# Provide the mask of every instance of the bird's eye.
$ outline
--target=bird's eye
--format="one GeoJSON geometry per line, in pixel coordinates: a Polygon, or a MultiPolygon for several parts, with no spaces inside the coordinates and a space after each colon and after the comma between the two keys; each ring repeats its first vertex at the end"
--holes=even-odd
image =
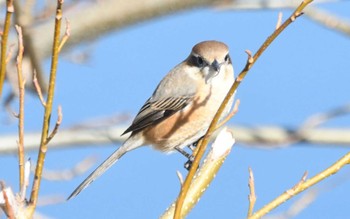
{"type": "Polygon", "coordinates": [[[225,57],[225,62],[230,62],[230,57],[228,53],[225,57]]]}
{"type": "Polygon", "coordinates": [[[205,63],[205,61],[203,60],[204,59],[199,56],[197,57],[196,58],[196,63],[198,67],[203,67],[205,63]]]}

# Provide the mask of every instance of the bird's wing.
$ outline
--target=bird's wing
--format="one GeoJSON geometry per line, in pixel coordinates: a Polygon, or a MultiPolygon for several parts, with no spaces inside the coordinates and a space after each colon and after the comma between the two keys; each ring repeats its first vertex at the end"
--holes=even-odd
{"type": "Polygon", "coordinates": [[[134,131],[139,131],[146,127],[150,125],[156,124],[167,118],[186,107],[193,99],[194,95],[186,95],[188,96],[173,97],[169,97],[153,101],[151,97],[142,107],[135,118],[132,124],[123,134],[134,131]]]}

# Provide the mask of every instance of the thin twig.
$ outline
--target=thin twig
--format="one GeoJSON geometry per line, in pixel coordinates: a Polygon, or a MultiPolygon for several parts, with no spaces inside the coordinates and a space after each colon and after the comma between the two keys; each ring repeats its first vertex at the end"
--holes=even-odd
{"type": "Polygon", "coordinates": [[[278,18],[276,26],[276,30],[277,29],[281,26],[282,22],[283,13],[281,12],[278,13],[278,18]]]}
{"type": "Polygon", "coordinates": [[[46,103],[43,97],[41,88],[39,83],[38,83],[36,70],[34,68],[33,77],[33,83],[36,90],[41,103],[44,107],[46,107],[46,103]]]}
{"type": "Polygon", "coordinates": [[[350,114],[350,104],[348,104],[343,106],[337,107],[335,108],[325,112],[315,114],[306,119],[305,122],[301,125],[300,130],[309,129],[314,128],[332,119],[342,116],[350,114]]]}
{"type": "Polygon", "coordinates": [[[174,219],[181,219],[181,213],[183,204],[192,181],[201,159],[206,149],[210,137],[215,129],[219,119],[226,106],[235,92],[237,88],[249,70],[261,55],[281,32],[298,17],[302,14],[302,10],[313,0],[307,0],[302,2],[299,6],[287,20],[277,29],[269,36],[253,57],[249,57],[245,67],[242,71],[238,76],[235,81],[224,100],[216,114],[203,139],[199,142],[198,151],[196,155],[191,168],[182,187],[179,195],[177,201],[176,205],[174,219]]]}
{"type": "Polygon", "coordinates": [[[307,180],[306,181],[306,176],[307,174],[305,172],[299,183],[291,189],[286,192],[285,192],[275,199],[253,214],[249,219],[255,219],[260,218],[265,215],[272,210],[291,198],[300,193],[306,189],[318,183],[328,177],[336,173],[343,167],[348,164],[350,164],[350,153],[347,153],[347,154],[337,161],[332,165],[326,169],[322,171],[313,177],[307,180]]]}
{"type": "MultiPolygon", "coordinates": [[[[306,181],[306,180],[308,173],[309,172],[305,171],[302,177],[298,183],[294,186],[293,185],[292,191],[298,189],[299,186],[306,181]]],[[[291,191],[289,190],[285,192],[289,193],[291,191]]]]}
{"type": "Polygon", "coordinates": [[[32,189],[30,200],[28,208],[29,214],[31,218],[33,216],[37,203],[38,197],[42,176],[42,172],[44,165],[45,158],[47,150],[47,143],[50,120],[52,109],[54,94],[56,80],[56,76],[58,63],[58,57],[59,53],[58,50],[61,24],[62,16],[62,10],[63,0],[58,0],[57,5],[55,21],[55,26],[53,44],[51,66],[48,93],[44,115],[42,132],[37,162],[32,189]]]}
{"type": "Polygon", "coordinates": [[[26,192],[27,189],[29,184],[30,174],[31,163],[31,159],[29,158],[26,162],[24,166],[24,182],[23,186],[20,191],[20,195],[21,201],[24,201],[25,200],[26,192]]]}
{"type": "Polygon", "coordinates": [[[15,219],[14,212],[9,200],[8,195],[6,191],[4,182],[2,181],[0,181],[1,191],[2,189],[2,193],[4,200],[6,212],[5,210],[5,214],[6,213],[8,218],[11,219],[15,219]]]}
{"type": "MultiPolygon", "coordinates": [[[[24,44],[26,45],[26,54],[28,55],[31,64],[36,71],[37,73],[37,78],[41,88],[44,93],[48,92],[47,91],[47,83],[46,81],[44,72],[41,65],[42,61],[39,53],[40,49],[37,48],[35,44],[35,40],[33,37],[33,31],[29,30],[32,25],[31,24],[32,18],[30,14],[26,13],[24,9],[22,8],[23,4],[21,4],[21,1],[14,1],[14,7],[17,12],[17,13],[13,14],[15,15],[15,22],[22,27],[24,44]]],[[[41,34],[42,35],[43,31],[41,34]]]]}
{"type": "Polygon", "coordinates": [[[66,27],[65,34],[62,39],[61,41],[58,49],[59,51],[60,52],[64,45],[67,41],[70,36],[70,22],[66,17],[66,27]]]}
{"type": "Polygon", "coordinates": [[[349,20],[343,18],[329,12],[318,7],[309,7],[305,12],[307,16],[311,19],[332,30],[334,30],[346,35],[348,38],[350,35],[350,24],[349,20]]]}
{"type": "Polygon", "coordinates": [[[247,216],[250,217],[252,215],[256,200],[255,185],[253,172],[251,168],[249,166],[248,172],[249,170],[249,178],[248,185],[250,192],[249,196],[248,194],[249,206],[247,216]]]}
{"type": "Polygon", "coordinates": [[[11,23],[11,17],[14,11],[13,2],[13,0],[7,0],[6,3],[6,9],[7,7],[4,24],[4,29],[2,33],[1,40],[1,53],[0,60],[1,58],[0,77],[0,100],[2,96],[2,90],[5,78],[6,70],[7,49],[8,37],[8,36],[11,23]]]}
{"type": "Polygon", "coordinates": [[[18,127],[18,135],[19,139],[18,144],[18,148],[19,168],[19,185],[20,191],[23,187],[24,183],[24,128],[24,106],[25,82],[23,78],[22,64],[24,48],[23,45],[23,39],[22,30],[20,26],[16,25],[16,29],[18,34],[18,45],[17,68],[18,81],[19,97],[19,107],[18,120],[19,118],[18,127]]]}
{"type": "Polygon", "coordinates": [[[183,181],[183,176],[180,171],[176,171],[176,173],[178,177],[180,184],[181,185],[183,185],[184,179],[183,181]]]}
{"type": "Polygon", "coordinates": [[[56,123],[54,128],[51,133],[48,137],[46,141],[46,143],[47,145],[56,134],[62,121],[63,116],[62,112],[62,108],[59,104],[58,109],[58,115],[56,123]]]}

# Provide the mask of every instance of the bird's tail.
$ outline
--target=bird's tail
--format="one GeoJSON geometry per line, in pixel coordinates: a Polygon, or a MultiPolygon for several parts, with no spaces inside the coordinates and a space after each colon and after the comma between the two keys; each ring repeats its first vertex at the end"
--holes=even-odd
{"type": "Polygon", "coordinates": [[[100,165],[77,187],[67,199],[68,200],[76,196],[83,190],[89,186],[92,182],[100,176],[106,171],[115,163],[127,152],[140,146],[138,146],[134,144],[130,145],[129,141],[127,141],[120,147],[111,155],[100,165]]]}

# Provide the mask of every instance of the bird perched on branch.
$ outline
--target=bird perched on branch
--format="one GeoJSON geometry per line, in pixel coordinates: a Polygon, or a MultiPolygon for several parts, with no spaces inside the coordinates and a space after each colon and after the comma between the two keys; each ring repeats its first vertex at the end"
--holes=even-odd
{"type": "MultiPolygon", "coordinates": [[[[141,108],[131,125],[123,134],[131,132],[130,137],[83,181],[73,192],[68,198],[69,199],[77,195],[93,181],[100,176],[125,154],[130,151],[145,145],[150,145],[155,149],[168,153],[177,150],[183,153],[183,148],[197,141],[206,133],[213,118],[234,81],[234,77],[232,63],[229,54],[228,46],[221,42],[215,41],[206,41],[198,43],[194,46],[189,56],[182,62],[173,68],[161,81],[152,95],[141,108]]],[[[223,118],[229,111],[233,102],[233,97],[222,116],[223,118]]]]}

